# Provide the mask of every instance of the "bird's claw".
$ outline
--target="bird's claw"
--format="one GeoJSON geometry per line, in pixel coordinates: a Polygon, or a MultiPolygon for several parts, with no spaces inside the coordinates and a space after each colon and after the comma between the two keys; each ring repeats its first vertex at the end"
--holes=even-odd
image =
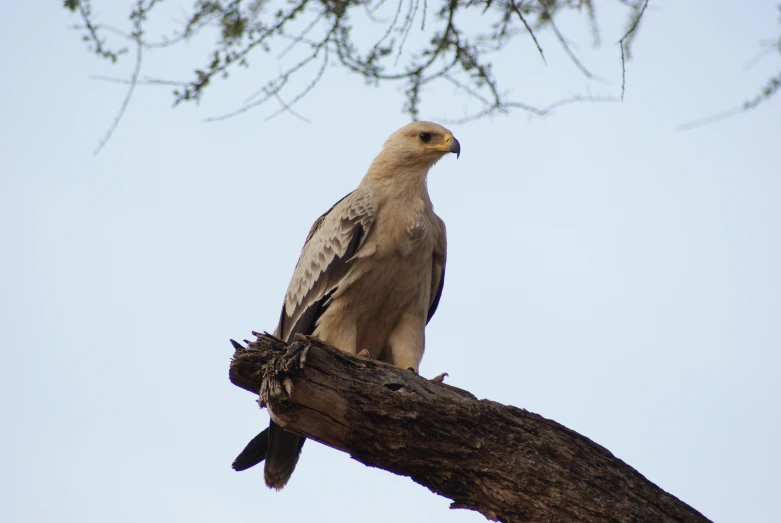
{"type": "Polygon", "coordinates": [[[367,349],[363,349],[357,353],[357,357],[367,359],[371,359],[371,352],[367,349]]]}
{"type": "Polygon", "coordinates": [[[429,380],[438,383],[443,383],[445,378],[449,375],[447,372],[445,372],[429,380]]]}

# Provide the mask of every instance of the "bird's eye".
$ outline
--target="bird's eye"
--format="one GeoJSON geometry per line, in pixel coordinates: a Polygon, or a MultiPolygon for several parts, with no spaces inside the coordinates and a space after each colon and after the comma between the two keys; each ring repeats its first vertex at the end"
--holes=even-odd
{"type": "Polygon", "coordinates": [[[431,134],[426,132],[422,132],[424,133],[420,133],[419,137],[422,142],[427,143],[431,140],[431,134]]]}

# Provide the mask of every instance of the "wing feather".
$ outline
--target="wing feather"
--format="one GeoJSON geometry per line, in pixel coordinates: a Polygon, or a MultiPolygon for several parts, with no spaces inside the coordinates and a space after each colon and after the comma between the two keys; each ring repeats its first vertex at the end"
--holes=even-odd
{"type": "Polygon", "coordinates": [[[435,264],[433,279],[436,286],[432,285],[434,292],[432,292],[432,299],[431,304],[428,310],[426,324],[431,320],[437,309],[443,290],[445,278],[445,266],[437,267],[435,264]]]}
{"type": "Polygon", "coordinates": [[[445,223],[439,217],[435,215],[436,220],[440,227],[437,237],[437,243],[434,252],[432,271],[430,302],[426,323],[428,323],[436,312],[443,290],[445,278],[445,272],[447,252],[446,233],[445,223]]]}
{"type": "Polygon", "coordinates": [[[314,330],[317,320],[323,313],[330,297],[335,291],[350,268],[350,261],[362,246],[373,225],[376,214],[376,206],[368,189],[359,188],[338,201],[334,206],[316,220],[311,228],[295,269],[286,294],[276,335],[289,342],[295,333],[311,334],[314,330]]]}

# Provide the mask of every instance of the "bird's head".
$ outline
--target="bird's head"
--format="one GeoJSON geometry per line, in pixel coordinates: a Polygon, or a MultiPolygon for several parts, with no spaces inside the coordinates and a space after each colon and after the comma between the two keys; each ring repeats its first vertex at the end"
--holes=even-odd
{"type": "Polygon", "coordinates": [[[390,169],[407,168],[427,170],[448,153],[456,153],[458,158],[460,154],[460,144],[450,131],[442,126],[432,122],[422,121],[415,121],[399,129],[389,137],[376,161],[380,162],[390,169]]]}

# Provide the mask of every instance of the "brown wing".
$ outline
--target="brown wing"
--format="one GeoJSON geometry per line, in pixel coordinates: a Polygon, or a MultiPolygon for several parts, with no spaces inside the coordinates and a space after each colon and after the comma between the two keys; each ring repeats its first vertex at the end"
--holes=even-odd
{"type": "Polygon", "coordinates": [[[275,335],[289,343],[295,333],[310,334],[314,331],[317,320],[322,314],[329,303],[328,299],[337,289],[350,266],[350,261],[363,244],[372,227],[376,213],[376,207],[367,188],[359,188],[339,201],[313,224],[301,253],[286,294],[278,326],[275,335]]]}
{"type": "Polygon", "coordinates": [[[446,228],[444,223],[439,217],[435,215],[436,220],[440,227],[437,238],[437,243],[435,247],[432,271],[432,280],[430,305],[428,311],[426,324],[430,321],[437,309],[443,290],[445,279],[445,274],[447,251],[446,228]]]}

